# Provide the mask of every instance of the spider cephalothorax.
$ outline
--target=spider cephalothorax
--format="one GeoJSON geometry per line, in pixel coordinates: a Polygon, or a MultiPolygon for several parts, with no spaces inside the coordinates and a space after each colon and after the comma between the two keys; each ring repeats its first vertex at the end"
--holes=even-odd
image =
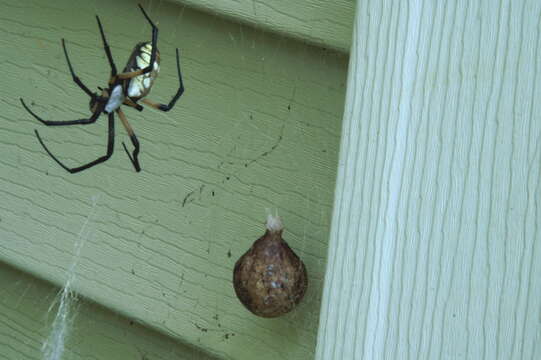
{"type": "Polygon", "coordinates": [[[62,39],[62,45],[69,69],[74,82],[90,97],[89,107],[92,113],[91,118],[66,121],[50,121],[42,119],[29,109],[22,99],[20,99],[24,108],[39,121],[48,126],[56,126],[94,123],[101,114],[107,114],[109,127],[107,153],[103,156],[82,166],[71,168],[66,166],[51,153],[42,140],[37,130],[35,132],[38,140],[48,154],[62,167],[70,173],[75,173],[89,168],[105,161],[112,155],[114,147],[114,113],[118,115],[132,142],[134,149],[131,156],[123,142],[124,148],[136,171],[141,170],[138,158],[140,147],[139,143],[120,105],[126,105],[142,112],[143,106],[137,103],[140,102],[163,111],[169,111],[175,104],[182,94],[184,90],[180,68],[179,52],[176,48],[176,56],[179,87],[176,93],[168,104],[155,103],[145,98],[151,90],[160,68],[160,55],[157,48],[158,30],[140,4],[140,9],[152,28],[152,41],[138,43],[132,52],[122,73],[118,73],[99,18],[96,16],[106,55],[111,68],[111,74],[107,88],[99,88],[100,94],[90,91],[74,73],[65,45],[64,39],[62,39]]]}

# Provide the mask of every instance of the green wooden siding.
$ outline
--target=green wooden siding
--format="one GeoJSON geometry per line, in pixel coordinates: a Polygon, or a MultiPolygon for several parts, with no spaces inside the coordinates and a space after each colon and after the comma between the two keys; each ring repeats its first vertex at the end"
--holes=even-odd
{"type": "Polygon", "coordinates": [[[325,47],[329,47],[344,52],[349,52],[351,38],[355,4],[355,0],[299,0],[295,1],[287,0],[269,0],[265,1],[249,0],[170,0],[189,6],[246,23],[258,28],[262,28],[304,41],[325,47]]]}
{"type": "MultiPolygon", "coordinates": [[[[203,353],[196,348],[181,343],[145,327],[92,302],[80,298],[73,303],[75,310],[67,340],[63,359],[104,359],[127,360],[139,359],[160,360],[176,359],[181,360],[211,360],[216,358],[203,353]]],[[[37,279],[5,265],[0,265],[0,282],[2,286],[0,293],[0,358],[12,360],[20,359],[31,360],[44,359],[40,349],[44,340],[49,336],[49,329],[54,319],[57,306],[50,307],[54,302],[59,289],[46,282],[37,279]]]]}
{"type": "Polygon", "coordinates": [[[2,110],[0,114],[0,261],[61,286],[72,257],[73,244],[90,209],[93,196],[97,198],[95,215],[88,224],[89,237],[82,252],[74,288],[85,297],[177,340],[188,343],[227,359],[312,359],[314,354],[335,178],[347,65],[347,56],[167,2],[143,2],[150,15],[160,26],[159,44],[162,57],[162,71],[150,98],[167,102],[176,89],[174,49],[180,47],[186,92],[175,109],[168,113],[147,109],[141,113],[125,110],[141,142],[142,173],[135,173],[119,142],[129,141],[118,121],[115,154],[108,162],[78,175],[67,174],[44,153],[32,131],[37,128],[52,151],[69,164],[79,164],[102,155],[106,147],[106,120],[90,126],[47,128],[36,121],[20,106],[19,97],[24,97],[36,112],[48,119],[65,120],[88,116],[88,99],[71,81],[59,41],[65,37],[75,71],[92,90],[105,84],[109,71],[94,16],[99,13],[119,69],[123,66],[135,42],[149,39],[150,31],[134,1],[15,1],[0,0],[1,55],[5,68],[0,94],[2,110]],[[233,263],[262,232],[266,208],[277,209],[286,226],[285,238],[306,263],[311,281],[305,300],[296,311],[280,319],[258,319],[245,310],[235,296],[231,282],[233,263]]]}

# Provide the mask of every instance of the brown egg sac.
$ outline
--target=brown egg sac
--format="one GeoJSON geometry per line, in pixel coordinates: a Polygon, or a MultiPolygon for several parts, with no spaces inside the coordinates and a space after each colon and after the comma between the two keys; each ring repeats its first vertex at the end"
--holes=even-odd
{"type": "Polygon", "coordinates": [[[234,288],[238,298],[246,308],[256,315],[267,318],[280,316],[292,310],[301,300],[306,292],[307,284],[307,274],[305,265],[282,238],[283,227],[280,218],[269,215],[267,222],[267,231],[262,237],[255,241],[251,248],[236,262],[233,277],[234,288]]]}

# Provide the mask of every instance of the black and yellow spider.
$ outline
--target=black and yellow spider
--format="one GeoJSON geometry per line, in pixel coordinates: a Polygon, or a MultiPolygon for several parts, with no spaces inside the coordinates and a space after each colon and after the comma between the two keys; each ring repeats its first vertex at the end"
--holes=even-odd
{"type": "Polygon", "coordinates": [[[44,124],[50,126],[58,126],[94,123],[99,117],[103,113],[108,115],[108,139],[107,154],[82,166],[70,168],[65,165],[51,153],[42,140],[37,130],[34,131],[40,143],[48,154],[63,168],[71,173],[76,173],[103,162],[111,157],[114,147],[114,112],[118,115],[134,146],[132,156],[128,151],[125,144],[123,143],[124,148],[134,167],[137,172],[141,170],[138,158],[140,146],[136,136],[120,106],[125,104],[142,112],[143,108],[138,101],[163,111],[168,111],[173,107],[184,91],[179,58],[179,52],[176,48],[176,57],[179,82],[179,87],[176,93],[168,104],[162,104],[153,102],[144,98],[150,91],[159,71],[160,55],[157,48],[158,30],[141,5],[139,6],[144,16],[152,28],[152,41],[138,43],[132,52],[122,73],[118,73],[99,18],[96,16],[97,21],[103,42],[105,52],[111,68],[111,73],[107,89],[99,88],[101,95],[91,92],[75,74],[66,50],[64,38],[62,41],[62,45],[69,69],[74,82],[90,97],[90,109],[92,113],[91,118],[67,121],[52,121],[44,120],[31,111],[21,98],[22,105],[31,115],[44,124]]]}

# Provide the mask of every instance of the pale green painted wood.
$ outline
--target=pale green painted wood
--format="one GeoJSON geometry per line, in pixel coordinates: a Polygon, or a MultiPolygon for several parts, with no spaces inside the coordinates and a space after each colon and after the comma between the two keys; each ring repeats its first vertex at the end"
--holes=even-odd
{"type": "Polygon", "coordinates": [[[352,30],[355,2],[354,0],[335,0],[331,1],[325,0],[268,0],[264,1],[256,0],[171,0],[183,4],[216,14],[229,17],[256,27],[262,28],[305,41],[339,50],[345,52],[349,52],[352,30]]]}
{"type": "MultiPolygon", "coordinates": [[[[101,359],[130,360],[136,359],[161,360],[175,359],[184,360],[210,360],[214,358],[202,353],[195,348],[180,344],[168,337],[150,330],[130,320],[82,298],[78,298],[74,303],[74,312],[70,313],[73,317],[69,328],[63,359],[101,359]]],[[[47,283],[4,265],[0,265],[0,282],[2,286],[0,290],[0,359],[15,360],[44,359],[40,347],[48,337],[58,306],[54,306],[59,289],[47,283]]]]}
{"type": "Polygon", "coordinates": [[[87,116],[88,102],[83,93],[71,82],[59,42],[65,36],[74,68],[91,89],[104,84],[109,71],[93,15],[99,12],[119,68],[136,42],[149,39],[149,30],[133,1],[0,1],[0,46],[5,72],[0,90],[1,107],[0,118],[0,260],[59,285],[65,280],[65,271],[71,262],[73,243],[90,209],[92,196],[99,196],[96,214],[88,228],[92,235],[83,248],[75,289],[88,298],[170,336],[201,347],[225,359],[311,359],[314,354],[343,105],[347,57],[164,2],[144,3],[153,19],[159,23],[162,72],[150,98],[166,102],[175,90],[174,47],[180,47],[187,91],[175,109],[167,114],[148,109],[141,113],[125,110],[141,141],[143,172],[135,174],[119,142],[129,140],[118,122],[116,152],[108,162],[75,176],[59,168],[42,150],[32,131],[38,128],[50,148],[70,165],[90,160],[105,152],[106,126],[104,119],[89,127],[48,128],[36,122],[21,108],[18,98],[23,95],[43,117],[61,120],[87,116]],[[277,208],[286,225],[285,237],[305,262],[310,275],[309,293],[296,311],[280,319],[258,319],[243,308],[234,295],[231,283],[233,263],[262,232],[266,208],[277,208]]]}
{"type": "Polygon", "coordinates": [[[541,3],[537,0],[503,1],[431,1],[387,2],[359,1],[351,60],[328,262],[316,360],[369,359],[459,359],[504,360],[541,359],[541,3]]]}

